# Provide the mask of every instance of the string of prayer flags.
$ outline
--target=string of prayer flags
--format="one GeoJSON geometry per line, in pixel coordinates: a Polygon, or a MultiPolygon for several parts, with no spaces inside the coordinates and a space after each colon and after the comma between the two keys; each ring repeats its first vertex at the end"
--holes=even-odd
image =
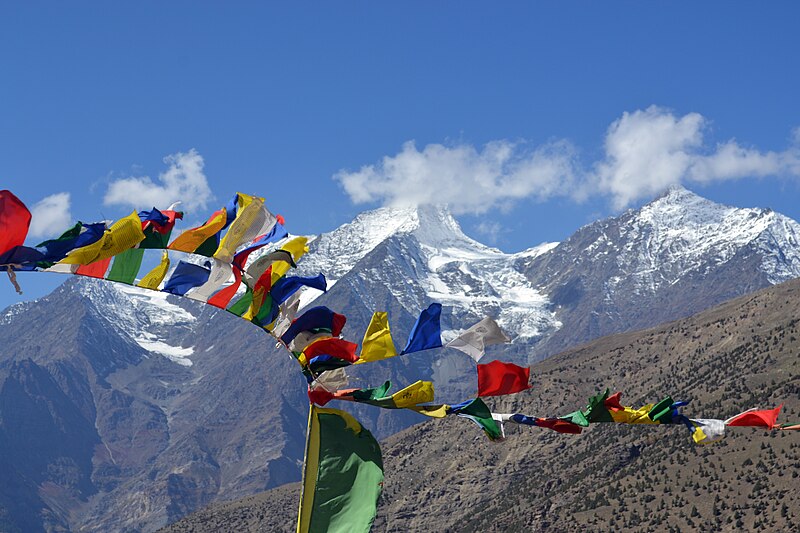
{"type": "Polygon", "coordinates": [[[420,314],[411,331],[406,345],[400,354],[406,354],[434,348],[442,346],[440,319],[442,306],[438,303],[431,303],[429,307],[420,314]]]}
{"type": "Polygon", "coordinates": [[[485,353],[486,346],[510,342],[510,340],[502,331],[497,323],[491,317],[486,317],[466,330],[457,337],[446,344],[446,346],[457,349],[465,353],[471,357],[477,362],[482,358],[485,353]]]}
{"type": "Polygon", "coordinates": [[[529,388],[530,369],[527,367],[520,367],[512,363],[506,363],[499,361],[493,361],[487,364],[477,364],[478,382],[478,397],[505,395],[520,392],[529,388]]]}
{"type": "Polygon", "coordinates": [[[340,410],[319,408],[313,405],[310,406],[301,496],[298,516],[297,533],[325,531],[368,533],[372,526],[383,484],[383,466],[380,448],[374,437],[350,414],[340,410]]]}
{"type": "Polygon", "coordinates": [[[106,229],[101,238],[92,244],[71,250],[61,262],[65,264],[75,264],[86,265],[110,258],[140,243],[145,237],[141,225],[141,221],[137,213],[133,212],[132,214],[119,220],[106,229]]]}

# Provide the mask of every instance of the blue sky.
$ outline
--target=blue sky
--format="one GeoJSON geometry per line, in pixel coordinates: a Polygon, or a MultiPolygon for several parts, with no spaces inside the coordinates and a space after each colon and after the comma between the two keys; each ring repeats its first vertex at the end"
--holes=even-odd
{"type": "MultiPolygon", "coordinates": [[[[12,190],[31,208],[41,201],[35,232],[52,237],[66,221],[116,219],[160,191],[163,196],[180,196],[188,210],[187,227],[223,203],[237,190],[263,196],[295,234],[330,231],[362,210],[388,203],[448,201],[469,235],[507,251],[517,251],[545,241],[563,240],[584,224],[645,202],[670,183],[680,183],[713,200],[740,206],[765,206],[800,220],[800,123],[797,22],[800,10],[795,3],[693,2],[653,3],[553,3],[401,2],[239,3],[233,6],[217,2],[140,2],[132,4],[42,2],[0,4],[0,187],[12,190]]],[[[9,284],[0,284],[0,307],[47,292],[63,278],[49,274],[22,274],[23,297],[16,296],[9,284]]]]}

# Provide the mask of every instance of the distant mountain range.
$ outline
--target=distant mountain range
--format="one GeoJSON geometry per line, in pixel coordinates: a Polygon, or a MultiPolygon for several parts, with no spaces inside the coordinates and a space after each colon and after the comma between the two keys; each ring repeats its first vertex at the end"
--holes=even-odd
{"type": "MultiPolygon", "coordinates": [[[[233,316],[185,299],[87,279],[74,279],[41,300],[11,306],[0,317],[0,468],[0,529],[12,531],[104,530],[151,531],[215,500],[238,498],[299,479],[307,408],[304,382],[295,364],[266,334],[233,316]]],[[[396,344],[402,345],[418,312],[432,301],[442,302],[445,341],[486,315],[496,318],[514,341],[486,355],[528,364],[603,335],[651,326],[689,315],[739,295],[800,276],[800,224],[768,209],[743,209],[716,205],[684,189],[674,189],[642,208],[584,227],[563,243],[544,244],[518,254],[506,254],[465,236],[446,208],[381,209],[361,214],[352,222],[312,240],[310,254],[300,262],[300,273],[325,273],[332,285],[326,293],[304,295],[304,304],[326,305],[348,316],[344,337],[359,341],[373,310],[388,310],[396,344]]],[[[350,377],[355,385],[374,385],[390,377],[399,387],[421,378],[435,381],[438,401],[456,401],[475,395],[474,362],[459,352],[444,350],[433,353],[423,352],[357,368],[350,377]]],[[[420,420],[417,415],[358,406],[354,414],[379,437],[387,437],[420,420]]]]}

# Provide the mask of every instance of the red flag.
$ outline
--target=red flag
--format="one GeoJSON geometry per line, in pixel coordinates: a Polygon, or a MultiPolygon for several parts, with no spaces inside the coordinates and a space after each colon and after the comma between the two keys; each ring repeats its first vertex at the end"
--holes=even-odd
{"type": "Polygon", "coordinates": [[[487,364],[477,364],[478,376],[478,397],[504,395],[519,392],[530,388],[529,382],[529,377],[530,369],[527,367],[523,368],[511,363],[506,363],[499,361],[494,361],[487,364]]]}
{"type": "Polygon", "coordinates": [[[581,426],[568,421],[555,418],[536,418],[535,421],[537,426],[549,428],[560,433],[575,434],[580,434],[582,430],[581,426]]]}
{"type": "Polygon", "coordinates": [[[113,257],[108,257],[108,258],[93,262],[87,265],[80,265],[77,270],[76,274],[84,276],[102,279],[107,271],[113,257]]]}
{"type": "Polygon", "coordinates": [[[318,405],[323,406],[327,404],[330,400],[334,399],[335,395],[321,387],[312,390],[309,385],[308,391],[308,395],[310,402],[318,405]]]}
{"type": "Polygon", "coordinates": [[[24,243],[28,230],[31,218],[31,214],[26,207],[14,194],[7,190],[0,190],[0,254],[24,243]]]}
{"type": "Polygon", "coordinates": [[[207,302],[209,304],[222,309],[226,308],[230,301],[236,293],[241,283],[242,277],[241,271],[235,266],[232,268],[235,279],[234,283],[227,287],[220,290],[211,297],[207,302]]]}
{"type": "Polygon", "coordinates": [[[621,392],[617,392],[610,396],[604,401],[604,405],[608,410],[615,411],[621,411],[625,408],[620,404],[621,398],[621,392]]]}
{"type": "Polygon", "coordinates": [[[777,418],[783,404],[776,408],[767,410],[748,410],[725,421],[725,425],[730,426],[738,426],[765,427],[769,429],[775,427],[777,418]]]}
{"type": "Polygon", "coordinates": [[[308,362],[314,357],[322,355],[329,355],[352,363],[358,359],[358,355],[355,353],[358,346],[357,344],[338,338],[331,337],[321,339],[313,342],[306,347],[303,352],[308,362]]]}

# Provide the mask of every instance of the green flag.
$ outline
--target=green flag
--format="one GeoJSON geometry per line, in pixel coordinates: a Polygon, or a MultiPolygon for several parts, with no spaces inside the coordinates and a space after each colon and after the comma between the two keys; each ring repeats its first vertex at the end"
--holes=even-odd
{"type": "Polygon", "coordinates": [[[334,532],[369,532],[376,514],[378,499],[382,490],[383,472],[381,452],[377,442],[368,430],[364,429],[356,419],[346,412],[334,409],[318,408],[312,404],[310,408],[302,491],[298,518],[297,533],[334,532]]]}
{"type": "Polygon", "coordinates": [[[115,256],[111,269],[106,279],[110,281],[115,281],[133,285],[142,263],[144,250],[140,248],[131,248],[115,256]]]}

